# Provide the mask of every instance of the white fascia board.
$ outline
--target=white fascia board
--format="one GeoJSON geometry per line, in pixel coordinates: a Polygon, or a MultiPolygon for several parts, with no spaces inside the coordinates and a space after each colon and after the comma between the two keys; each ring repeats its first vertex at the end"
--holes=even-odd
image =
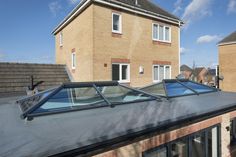
{"type": "Polygon", "coordinates": [[[234,42],[226,42],[218,44],[218,46],[222,46],[227,45],[236,44],[236,41],[232,41],[234,42]]]}

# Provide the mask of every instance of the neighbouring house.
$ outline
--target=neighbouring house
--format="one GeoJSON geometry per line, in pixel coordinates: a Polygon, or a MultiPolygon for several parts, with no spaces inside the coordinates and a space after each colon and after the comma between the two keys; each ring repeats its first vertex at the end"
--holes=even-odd
{"type": "Polygon", "coordinates": [[[226,37],[218,43],[219,63],[219,74],[224,77],[223,81],[220,81],[220,88],[226,91],[236,91],[236,84],[234,83],[236,80],[236,61],[235,63],[236,55],[236,31],[226,37]]]}
{"type": "Polygon", "coordinates": [[[55,38],[56,60],[56,64],[66,64],[68,69],[74,81],[97,81],[114,80],[134,86],[141,86],[160,81],[163,79],[175,78],[179,73],[180,51],[180,28],[183,23],[179,18],[164,10],[152,2],[147,0],[82,0],[75,8],[53,31],[55,38]]]}
{"type": "Polygon", "coordinates": [[[192,75],[194,81],[201,83],[202,83],[206,84],[207,80],[206,76],[208,72],[208,70],[204,67],[197,67],[193,69],[193,75],[192,73],[193,77],[192,75]]]}
{"type": "Polygon", "coordinates": [[[193,68],[193,69],[188,66],[184,64],[180,67],[180,69],[181,75],[186,79],[192,80],[193,81],[205,84],[212,86],[216,86],[216,69],[207,68],[203,67],[199,67],[193,68]]]}
{"type": "Polygon", "coordinates": [[[192,69],[188,66],[184,64],[185,65],[181,65],[180,69],[180,73],[185,77],[183,78],[189,79],[190,79],[190,78],[192,74],[192,69]]]}

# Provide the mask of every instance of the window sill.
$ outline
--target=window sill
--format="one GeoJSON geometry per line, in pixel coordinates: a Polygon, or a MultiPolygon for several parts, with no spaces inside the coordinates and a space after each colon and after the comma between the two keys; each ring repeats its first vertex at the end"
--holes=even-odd
{"type": "Polygon", "coordinates": [[[162,45],[171,46],[171,42],[164,41],[154,40],[153,39],[153,44],[160,45],[162,45]]]}
{"type": "Polygon", "coordinates": [[[126,83],[130,83],[130,81],[117,81],[122,84],[126,83]]]}
{"type": "Polygon", "coordinates": [[[122,34],[123,33],[116,32],[112,32],[112,37],[116,37],[121,38],[122,34]]]}

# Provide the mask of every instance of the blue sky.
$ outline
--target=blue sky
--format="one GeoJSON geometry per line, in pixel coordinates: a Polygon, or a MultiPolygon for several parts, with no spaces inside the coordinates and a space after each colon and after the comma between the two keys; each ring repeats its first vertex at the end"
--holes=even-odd
{"type": "MultiPolygon", "coordinates": [[[[53,63],[54,63],[54,38],[51,32],[56,25],[78,4],[79,0],[0,0],[0,61],[21,62],[53,63]]],[[[236,30],[236,0],[154,0],[155,3],[184,20],[186,24],[182,27],[181,34],[181,63],[192,66],[194,60],[197,66],[211,66],[217,64],[218,60],[217,42],[230,33],[236,30]]]]}

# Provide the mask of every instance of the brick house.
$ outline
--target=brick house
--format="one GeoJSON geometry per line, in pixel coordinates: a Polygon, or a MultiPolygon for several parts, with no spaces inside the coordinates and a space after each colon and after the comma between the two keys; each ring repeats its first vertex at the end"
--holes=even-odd
{"type": "Polygon", "coordinates": [[[141,86],[166,79],[175,77],[179,74],[180,48],[180,27],[183,23],[180,19],[164,10],[150,1],[142,0],[83,0],[53,31],[55,38],[56,60],[56,64],[66,64],[73,80],[78,81],[96,81],[117,80],[122,83],[126,83],[132,86],[141,86]]]}
{"type": "Polygon", "coordinates": [[[224,78],[224,80],[220,82],[220,88],[221,88],[226,91],[236,91],[236,84],[234,84],[234,83],[236,79],[236,64],[235,60],[236,56],[236,31],[231,34],[223,39],[223,40],[219,42],[218,46],[219,60],[219,72],[224,78]]]}

